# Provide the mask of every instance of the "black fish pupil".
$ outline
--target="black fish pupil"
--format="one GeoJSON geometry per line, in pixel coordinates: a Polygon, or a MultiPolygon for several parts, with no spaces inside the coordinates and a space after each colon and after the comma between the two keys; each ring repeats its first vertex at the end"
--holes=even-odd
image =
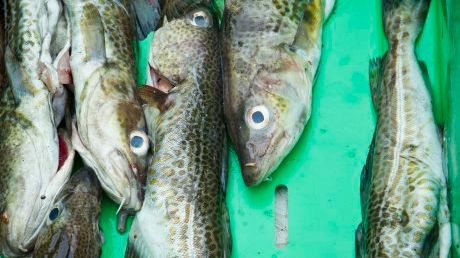
{"type": "Polygon", "coordinates": [[[53,221],[59,216],[59,209],[57,208],[53,208],[55,209],[52,209],[49,215],[49,219],[53,221]]]}
{"type": "Polygon", "coordinates": [[[252,114],[252,118],[253,122],[258,124],[263,122],[264,120],[264,116],[262,112],[258,111],[257,111],[252,114]]]}
{"type": "Polygon", "coordinates": [[[206,21],[204,16],[200,15],[198,16],[196,16],[195,19],[195,24],[198,26],[202,27],[206,26],[206,21]]]}

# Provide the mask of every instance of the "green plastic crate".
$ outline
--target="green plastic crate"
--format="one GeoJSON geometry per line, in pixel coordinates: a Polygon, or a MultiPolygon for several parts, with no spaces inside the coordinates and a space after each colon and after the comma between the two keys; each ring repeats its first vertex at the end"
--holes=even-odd
{"type": "MultiPolygon", "coordinates": [[[[375,116],[370,96],[368,74],[369,58],[380,56],[386,51],[387,45],[383,31],[380,0],[338,0],[335,10],[324,29],[324,43],[319,74],[313,93],[313,110],[311,118],[297,145],[268,182],[250,189],[244,185],[234,149],[230,146],[229,173],[227,199],[230,214],[233,246],[232,257],[354,257],[354,232],[361,219],[359,194],[360,174],[367,155],[375,124],[375,116]],[[275,244],[274,211],[274,190],[281,185],[288,187],[288,245],[278,249],[275,244]]],[[[446,122],[446,137],[449,149],[451,187],[460,189],[457,142],[460,138],[459,119],[455,113],[460,111],[460,97],[447,92],[460,92],[460,67],[458,50],[451,48],[451,39],[460,44],[460,15],[445,10],[460,10],[460,3],[456,0],[433,0],[424,30],[417,43],[417,57],[428,65],[436,120],[441,126],[446,122]],[[457,36],[452,38],[448,28],[457,36]]],[[[101,219],[101,224],[106,241],[103,247],[103,257],[123,257],[128,234],[119,235],[116,231],[115,204],[105,199],[101,219]]],[[[137,43],[138,65],[140,71],[145,71],[145,60],[151,35],[148,40],[137,43]]],[[[460,249],[457,228],[454,238],[454,257],[459,257],[460,249]]],[[[460,221],[460,209],[455,207],[452,211],[454,226],[460,221]]],[[[137,77],[141,85],[145,80],[145,75],[141,73],[137,77]]],[[[458,200],[460,196],[450,195],[453,201],[458,200]]],[[[222,0],[217,3],[222,7],[222,0]]]]}

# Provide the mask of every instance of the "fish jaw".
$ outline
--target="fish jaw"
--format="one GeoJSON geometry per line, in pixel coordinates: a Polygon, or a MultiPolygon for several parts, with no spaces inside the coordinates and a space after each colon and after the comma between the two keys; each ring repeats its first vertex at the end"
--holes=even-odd
{"type": "Polygon", "coordinates": [[[299,56],[283,48],[275,48],[272,53],[278,61],[272,67],[268,66],[258,70],[250,80],[245,80],[245,75],[232,72],[225,82],[233,85],[245,85],[249,89],[245,97],[238,96],[235,89],[225,95],[225,112],[231,138],[235,145],[240,162],[244,181],[248,187],[258,185],[273,173],[296,144],[311,114],[311,108],[312,78],[305,72],[304,63],[299,56]],[[254,123],[251,116],[261,108],[266,110],[265,115],[268,120],[263,128],[254,123]]]}

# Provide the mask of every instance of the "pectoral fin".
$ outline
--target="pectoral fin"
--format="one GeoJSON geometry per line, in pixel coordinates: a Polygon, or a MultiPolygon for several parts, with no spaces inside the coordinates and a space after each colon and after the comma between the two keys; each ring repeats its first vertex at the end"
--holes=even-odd
{"type": "Polygon", "coordinates": [[[162,112],[167,109],[169,105],[168,100],[168,98],[169,94],[159,90],[153,87],[147,86],[143,86],[136,89],[139,97],[143,103],[144,104],[155,107],[161,112],[162,112]]]}
{"type": "Polygon", "coordinates": [[[380,82],[382,77],[383,69],[383,63],[384,57],[378,57],[380,58],[375,58],[370,60],[369,63],[369,77],[371,93],[374,106],[374,107],[377,112],[378,108],[378,104],[380,96],[380,82]]]}

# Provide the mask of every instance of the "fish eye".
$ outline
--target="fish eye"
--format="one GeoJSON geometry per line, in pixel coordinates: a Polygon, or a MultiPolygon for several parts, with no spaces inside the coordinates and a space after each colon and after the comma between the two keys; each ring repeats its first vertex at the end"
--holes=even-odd
{"type": "Polygon", "coordinates": [[[59,217],[60,213],[60,212],[59,208],[56,207],[54,208],[50,211],[49,216],[50,221],[54,221],[55,220],[59,217]]]}
{"type": "Polygon", "coordinates": [[[135,131],[131,133],[130,138],[130,143],[129,141],[130,147],[132,152],[138,156],[142,156],[146,155],[149,147],[149,144],[148,137],[145,132],[141,131],[135,131]]]}
{"type": "Polygon", "coordinates": [[[192,13],[190,18],[192,26],[193,25],[199,27],[203,27],[203,28],[212,26],[212,22],[211,17],[209,13],[203,10],[199,10],[192,13]]]}
{"type": "Polygon", "coordinates": [[[247,112],[246,121],[249,127],[253,129],[259,130],[264,128],[269,124],[270,120],[269,110],[264,106],[260,105],[252,108],[247,112]]]}

